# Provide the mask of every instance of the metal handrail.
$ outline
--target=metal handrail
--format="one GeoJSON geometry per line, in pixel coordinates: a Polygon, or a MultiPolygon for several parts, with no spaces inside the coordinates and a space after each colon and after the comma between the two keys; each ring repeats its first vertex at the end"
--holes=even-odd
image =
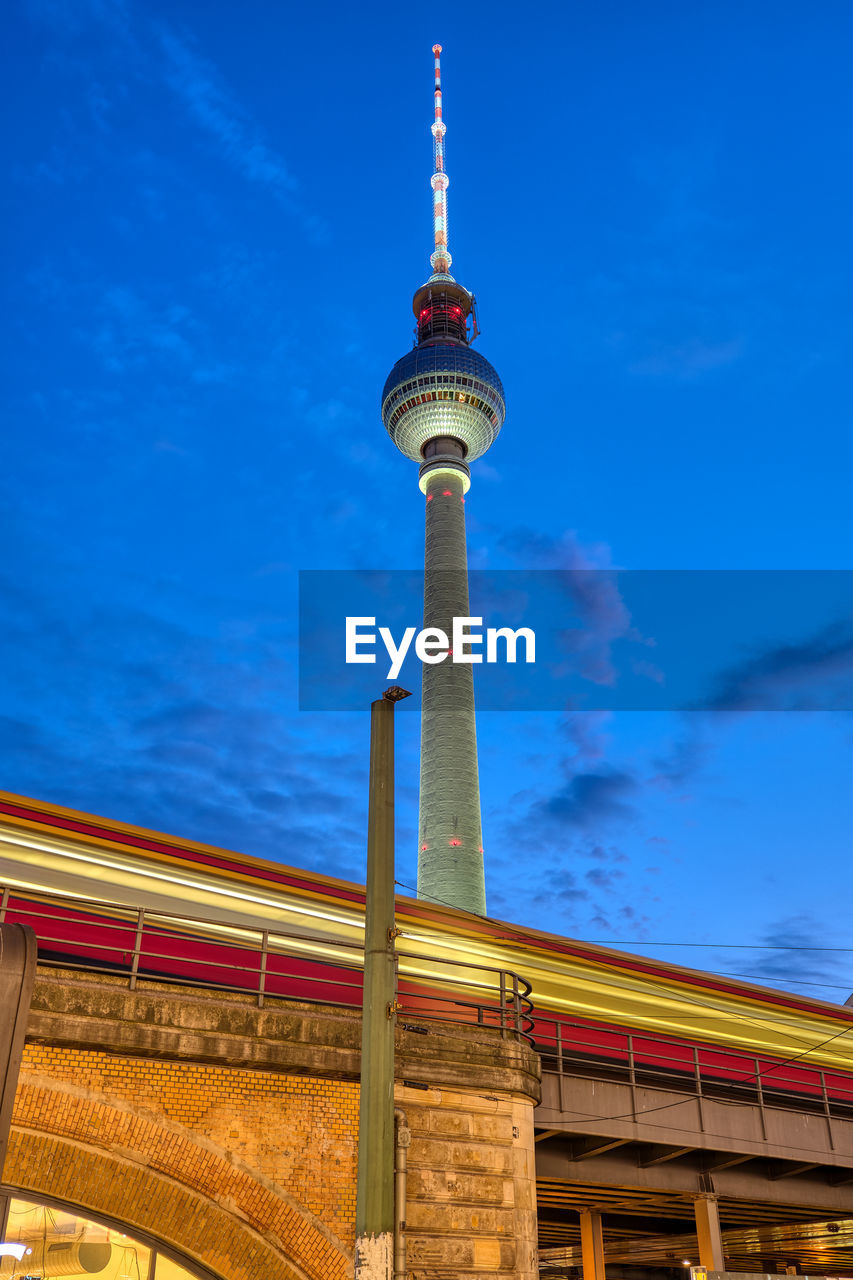
{"type": "MultiPolygon", "coordinates": [[[[327,936],[212,920],[156,908],[142,908],[51,892],[22,890],[0,886],[0,923],[9,917],[32,924],[38,937],[40,962],[74,970],[126,977],[131,990],[141,981],[173,981],[254,996],[260,1008],[270,996],[355,1008],[362,1006],[363,949],[360,944],[327,936]],[[299,969],[281,967],[295,961],[299,969]]],[[[402,1013],[419,1021],[474,1023],[529,1040],[532,1008],[530,984],[518,974],[470,962],[405,951],[397,957],[398,977],[397,1000],[402,1013]]]]}
{"type": "Polygon", "coordinates": [[[645,1085],[673,1092],[683,1092],[687,1088],[699,1098],[722,1097],[735,1104],[781,1107],[791,1102],[800,1110],[813,1110],[829,1117],[853,1114],[853,1079],[841,1071],[787,1063],[722,1045],[704,1046],[651,1032],[645,1034],[603,1026],[596,1040],[594,1027],[565,1020],[538,1016],[532,1040],[546,1070],[554,1070],[559,1076],[590,1075],[622,1078],[632,1087],[645,1085]],[[648,1039],[648,1047],[642,1048],[642,1039],[648,1039]]]}
{"type": "MultiPolygon", "coordinates": [[[[126,912],[128,919],[136,920],[141,912],[147,921],[171,920],[179,924],[198,925],[210,930],[249,934],[260,934],[263,927],[235,923],[164,910],[160,908],[138,908],[104,900],[81,898],[56,892],[21,890],[4,886],[0,895],[0,924],[8,910],[20,911],[19,906],[9,907],[9,899],[36,904],[49,903],[64,909],[82,913],[95,908],[114,917],[126,912]]],[[[303,932],[286,933],[282,930],[279,936],[292,938],[307,942],[316,942],[362,953],[361,944],[340,939],[329,939],[326,935],[303,932]]],[[[97,924],[105,929],[126,927],[127,921],[114,923],[98,918],[97,924]]],[[[46,919],[66,920],[67,916],[47,914],[46,919]]],[[[230,940],[229,945],[239,945],[230,940]]]]}

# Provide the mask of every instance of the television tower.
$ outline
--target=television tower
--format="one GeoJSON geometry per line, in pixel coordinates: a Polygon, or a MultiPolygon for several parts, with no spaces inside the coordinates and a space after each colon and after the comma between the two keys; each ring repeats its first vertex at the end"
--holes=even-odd
{"type": "MultiPolygon", "coordinates": [[[[452,634],[452,619],[469,616],[469,601],[464,502],[470,483],[469,464],[488,450],[504,422],[505,406],[502,383],[492,365],[469,345],[478,334],[474,296],[450,275],[452,259],[448,249],[447,198],[440,61],[441,45],[435,45],[433,198],[434,246],[431,277],[414,293],[413,308],[417,321],[415,347],[394,365],[382,393],[382,419],[392,439],[404,455],[420,464],[419,481],[426,508],[424,626],[452,634]]],[[[472,665],[448,659],[423,666],[418,881],[418,896],[483,914],[486,910],[472,665]]]]}

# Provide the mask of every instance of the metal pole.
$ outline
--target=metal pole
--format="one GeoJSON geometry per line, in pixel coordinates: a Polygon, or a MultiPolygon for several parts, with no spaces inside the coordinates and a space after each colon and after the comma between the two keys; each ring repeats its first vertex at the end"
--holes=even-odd
{"type": "Polygon", "coordinates": [[[259,980],[258,1001],[258,1007],[263,1009],[265,1000],[266,988],[267,965],[269,945],[269,930],[263,930],[259,980]]]}
{"type": "Polygon", "coordinates": [[[636,1070],[633,1042],[633,1036],[629,1033],[627,1037],[629,1070],[629,1076],[631,1092],[632,1118],[636,1122],[637,1116],[636,1070]]]}
{"type": "Polygon", "coordinates": [[[400,1108],[395,1108],[394,1115],[397,1123],[396,1136],[395,1191],[394,1269],[394,1280],[407,1280],[407,1256],[405,1230],[406,1224],[407,1182],[407,1154],[411,1139],[406,1112],[400,1108]]]}
{"type": "Polygon", "coordinates": [[[355,1264],[355,1280],[392,1280],[395,1224],[394,1187],[394,1034],[396,1025],[394,923],[394,702],[408,693],[393,688],[371,705],[371,728],[365,933],[355,1264]]]}
{"type": "Polygon", "coordinates": [[[137,915],[137,922],[132,963],[129,982],[129,987],[131,990],[136,989],[139,969],[141,950],[141,941],[144,927],[145,915],[145,908],[139,908],[137,915]]]}

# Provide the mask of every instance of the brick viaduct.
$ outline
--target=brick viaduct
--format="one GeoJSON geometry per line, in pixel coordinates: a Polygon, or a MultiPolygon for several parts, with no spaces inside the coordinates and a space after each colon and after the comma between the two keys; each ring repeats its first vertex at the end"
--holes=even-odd
{"type": "MultiPolygon", "coordinates": [[[[37,974],[4,1174],[4,1185],[31,1197],[74,1207],[85,1216],[126,1224],[128,1231],[166,1246],[192,1273],[219,1280],[345,1280],[353,1266],[360,1020],[358,1013],[272,999],[260,1010],[251,997],[141,981],[133,991],[122,978],[41,967],[37,974]]],[[[489,1276],[531,1280],[536,1273],[536,1215],[533,1109],[539,1095],[539,1059],[526,1045],[484,1028],[398,1026],[396,1104],[405,1110],[412,1133],[407,1202],[409,1275],[479,1280],[489,1276]]]]}
{"type": "MultiPolygon", "coordinates": [[[[53,967],[38,968],[2,1183],[7,1190],[117,1226],[156,1246],[203,1280],[344,1280],[353,1270],[360,1024],[359,1011],[268,997],[260,1009],[256,996],[140,979],[131,990],[127,977],[53,967]]],[[[667,1267],[673,1250],[693,1254],[689,1232],[713,1199],[730,1223],[723,1242],[730,1270],[766,1271],[794,1258],[802,1271],[848,1274],[853,1237],[853,1114],[785,1104],[703,1095],[701,1088],[643,1085],[580,1074],[556,1074],[549,1060],[540,1085],[540,1060],[524,1041],[475,1024],[419,1023],[414,1012],[396,1028],[396,1098],[411,1127],[406,1229],[409,1280],[534,1280],[538,1225],[546,1274],[565,1276],[587,1260],[578,1247],[548,1248],[548,1225],[557,1209],[598,1232],[620,1222],[602,1248],[624,1277],[635,1264],[667,1267]],[[647,1232],[656,1217],[664,1237],[647,1232]],[[769,1237],[786,1223],[782,1241],[769,1237]]],[[[595,1280],[604,1280],[603,1254],[593,1268],[595,1280]]]]}

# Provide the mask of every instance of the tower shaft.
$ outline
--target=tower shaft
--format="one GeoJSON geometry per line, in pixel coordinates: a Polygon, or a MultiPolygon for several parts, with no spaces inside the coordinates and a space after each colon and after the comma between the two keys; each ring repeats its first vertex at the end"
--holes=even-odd
{"type": "MultiPolygon", "coordinates": [[[[472,665],[446,660],[437,665],[423,665],[418,885],[419,896],[485,914],[485,895],[472,665]]],[[[426,517],[424,603],[424,628],[438,628],[451,638],[454,619],[469,616],[469,601],[464,500],[465,476],[461,470],[443,469],[426,473],[426,517]]]]}

